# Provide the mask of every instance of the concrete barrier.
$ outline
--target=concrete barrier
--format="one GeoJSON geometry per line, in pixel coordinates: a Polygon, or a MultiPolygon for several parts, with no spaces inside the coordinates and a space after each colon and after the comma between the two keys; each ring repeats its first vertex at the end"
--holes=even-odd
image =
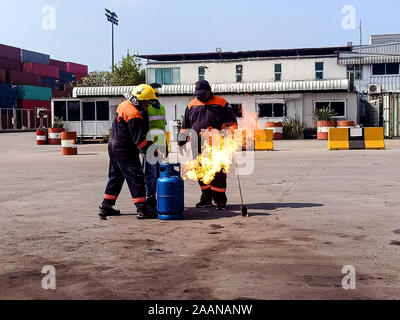
{"type": "Polygon", "coordinates": [[[267,130],[255,130],[254,134],[255,140],[255,151],[273,151],[274,149],[274,140],[273,142],[274,135],[274,131],[270,129],[265,129],[267,130]]]}
{"type": "Polygon", "coordinates": [[[346,128],[331,128],[333,129],[329,129],[328,144],[328,149],[331,150],[349,150],[349,130],[346,128]]]}
{"type": "Polygon", "coordinates": [[[383,128],[329,128],[328,146],[328,150],[362,150],[381,149],[385,149],[384,136],[384,132],[383,128]]]}
{"type": "Polygon", "coordinates": [[[385,149],[384,134],[384,128],[365,128],[365,134],[364,132],[365,139],[365,143],[366,149],[385,149]]]}

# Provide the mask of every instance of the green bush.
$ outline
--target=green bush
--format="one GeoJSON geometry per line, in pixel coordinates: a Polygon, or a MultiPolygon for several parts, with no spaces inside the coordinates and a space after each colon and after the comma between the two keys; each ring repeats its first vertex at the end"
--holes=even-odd
{"type": "Polygon", "coordinates": [[[337,115],[337,113],[330,107],[325,107],[323,108],[319,108],[314,110],[313,113],[313,119],[317,121],[331,121],[333,117],[337,115]]]}
{"type": "Polygon", "coordinates": [[[287,138],[291,139],[292,138],[296,138],[304,134],[304,130],[306,129],[306,124],[300,120],[298,116],[294,116],[296,117],[289,117],[284,120],[282,124],[283,125],[284,137],[287,138]]]}
{"type": "Polygon", "coordinates": [[[53,128],[64,128],[64,121],[62,117],[60,118],[55,116],[53,120],[53,128]]]}

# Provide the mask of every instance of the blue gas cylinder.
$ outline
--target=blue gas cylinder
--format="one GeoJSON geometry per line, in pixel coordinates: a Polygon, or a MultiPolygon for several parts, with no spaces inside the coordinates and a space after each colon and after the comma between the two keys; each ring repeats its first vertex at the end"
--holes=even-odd
{"type": "Polygon", "coordinates": [[[184,210],[184,182],[181,176],[181,164],[160,164],[160,177],[157,182],[157,208],[159,213],[158,218],[161,220],[180,220],[184,218],[183,214],[184,210]]]}

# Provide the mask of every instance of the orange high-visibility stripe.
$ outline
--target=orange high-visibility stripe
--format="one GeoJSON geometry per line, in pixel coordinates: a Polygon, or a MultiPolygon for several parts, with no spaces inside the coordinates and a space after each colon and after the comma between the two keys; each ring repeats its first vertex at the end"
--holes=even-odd
{"type": "Polygon", "coordinates": [[[211,186],[207,185],[209,186],[201,186],[201,190],[203,191],[211,188],[211,186]]]}
{"type": "Polygon", "coordinates": [[[104,197],[104,199],[109,200],[117,200],[117,197],[119,196],[113,195],[109,195],[105,194],[104,197]]]}
{"type": "Polygon", "coordinates": [[[226,192],[226,187],[225,189],[221,188],[219,188],[211,186],[211,190],[215,192],[224,193],[226,192]]]}
{"type": "Polygon", "coordinates": [[[143,148],[147,145],[147,140],[144,140],[143,142],[138,145],[138,148],[142,149],[143,148]]]}
{"type": "Polygon", "coordinates": [[[141,197],[139,198],[134,198],[133,201],[135,204],[140,203],[146,202],[146,197],[141,197]]]}

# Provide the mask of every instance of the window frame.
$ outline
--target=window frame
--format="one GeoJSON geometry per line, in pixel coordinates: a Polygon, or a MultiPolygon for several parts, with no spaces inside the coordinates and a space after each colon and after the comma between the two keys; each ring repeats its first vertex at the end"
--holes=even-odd
{"type": "Polygon", "coordinates": [[[376,64],[372,64],[372,71],[371,69],[372,76],[396,76],[400,75],[400,64],[398,63],[378,63],[376,64]],[[388,65],[397,65],[399,70],[398,73],[388,73],[388,65]],[[383,73],[376,73],[375,70],[376,72],[375,67],[378,66],[383,66],[384,68],[384,69],[383,73]]]}
{"type": "Polygon", "coordinates": [[[325,64],[323,61],[316,61],[315,64],[315,76],[316,80],[320,81],[325,79],[324,78],[325,64]],[[322,65],[322,68],[318,68],[318,65],[322,65]]]}
{"type": "Polygon", "coordinates": [[[329,103],[329,107],[331,107],[331,104],[334,103],[344,103],[344,116],[334,116],[333,119],[342,119],[347,118],[347,100],[338,100],[332,99],[334,100],[314,100],[313,107],[313,111],[315,111],[317,107],[317,103],[329,103]]]}
{"type": "Polygon", "coordinates": [[[162,68],[147,68],[147,83],[150,84],[154,83],[158,83],[162,85],[179,85],[181,81],[180,68],[180,67],[164,67],[162,68]],[[166,70],[170,70],[171,74],[171,83],[166,84],[165,78],[166,79],[165,73],[166,75],[166,70]],[[161,70],[162,77],[162,81],[157,81],[157,70],[161,70]]]}
{"type": "Polygon", "coordinates": [[[235,68],[236,70],[236,83],[242,83],[243,81],[243,64],[237,64],[235,68]],[[239,73],[238,67],[242,68],[241,69],[239,73]]]}
{"type": "Polygon", "coordinates": [[[279,82],[282,81],[282,63],[275,63],[274,68],[274,80],[275,82],[279,82]],[[279,67],[277,70],[278,65],[279,67]]]}
{"type": "Polygon", "coordinates": [[[363,66],[360,64],[354,64],[352,65],[347,65],[347,78],[350,79],[351,79],[350,75],[353,74],[354,76],[354,80],[363,80],[363,74],[364,76],[363,70],[363,66]]]}
{"type": "Polygon", "coordinates": [[[277,118],[282,119],[286,117],[287,117],[287,104],[285,103],[266,102],[260,102],[258,103],[257,104],[257,113],[259,118],[262,119],[268,119],[277,118]],[[260,105],[271,105],[272,107],[272,116],[269,117],[269,116],[262,117],[260,114],[260,105]],[[275,105],[283,105],[283,116],[275,116],[275,105]]]}

